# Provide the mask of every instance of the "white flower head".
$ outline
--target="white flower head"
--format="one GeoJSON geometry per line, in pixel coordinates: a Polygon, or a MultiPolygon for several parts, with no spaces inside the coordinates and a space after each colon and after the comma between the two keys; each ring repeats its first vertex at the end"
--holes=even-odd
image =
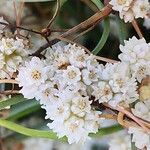
{"type": "Polygon", "coordinates": [[[113,7],[112,8],[117,11],[122,12],[123,10],[126,11],[129,9],[131,4],[133,0],[111,0],[110,3],[113,7]]]}
{"type": "Polygon", "coordinates": [[[36,57],[33,57],[30,62],[25,62],[25,66],[24,67],[20,67],[19,72],[17,79],[19,82],[19,86],[23,86],[26,87],[34,85],[32,86],[38,86],[46,81],[47,77],[47,73],[49,70],[49,68],[45,66],[43,61],[36,57]]]}
{"type": "Polygon", "coordinates": [[[73,98],[72,100],[71,111],[76,115],[80,117],[83,117],[86,113],[90,113],[91,109],[91,104],[90,106],[91,102],[89,101],[89,97],[83,97],[79,95],[79,96],[73,98]]]}
{"type": "Polygon", "coordinates": [[[51,120],[60,121],[58,122],[63,122],[67,119],[69,118],[70,114],[70,105],[66,103],[64,103],[60,101],[57,102],[53,104],[51,104],[41,107],[44,108],[46,110],[47,114],[46,119],[50,118],[51,120]]]}
{"type": "Polygon", "coordinates": [[[18,38],[15,39],[11,38],[2,38],[0,42],[0,64],[1,62],[0,68],[1,66],[0,74],[0,78],[12,78],[13,73],[15,73],[19,67],[27,57],[28,53],[23,43],[23,40],[18,38]]]}
{"type": "Polygon", "coordinates": [[[80,48],[81,47],[76,47],[76,45],[72,45],[71,47],[70,45],[70,51],[69,60],[70,64],[76,66],[74,67],[82,68],[86,66],[86,61],[89,56],[87,56],[89,55],[85,53],[85,50],[80,48]]]}
{"type": "Polygon", "coordinates": [[[84,120],[76,117],[74,116],[70,118],[65,122],[64,127],[65,127],[64,129],[66,133],[67,138],[68,136],[68,141],[70,144],[73,143],[79,143],[77,142],[83,143],[88,139],[88,135],[85,129],[84,128],[84,120]]]}
{"type": "Polygon", "coordinates": [[[68,85],[76,83],[79,81],[80,81],[81,77],[81,73],[79,69],[79,68],[72,66],[68,66],[66,71],[65,69],[63,72],[63,77],[65,81],[68,85]]]}
{"type": "Polygon", "coordinates": [[[136,0],[134,3],[133,7],[132,8],[135,18],[145,18],[148,13],[148,12],[150,9],[150,4],[148,0],[136,0]]]}
{"type": "Polygon", "coordinates": [[[47,81],[46,83],[40,85],[38,91],[38,92],[35,98],[40,101],[40,104],[45,105],[51,104],[56,102],[58,99],[56,96],[58,92],[58,91],[54,86],[54,85],[51,81],[47,81]]]}
{"type": "Polygon", "coordinates": [[[99,72],[95,69],[92,70],[84,69],[82,71],[82,76],[83,80],[86,85],[90,85],[93,81],[94,82],[98,81],[98,77],[97,72],[99,72]]]}
{"type": "Polygon", "coordinates": [[[99,100],[99,103],[106,102],[110,101],[112,99],[113,95],[112,89],[111,88],[107,82],[101,81],[99,82],[97,87],[95,86],[93,86],[93,93],[92,94],[95,98],[95,100],[99,100]]]}

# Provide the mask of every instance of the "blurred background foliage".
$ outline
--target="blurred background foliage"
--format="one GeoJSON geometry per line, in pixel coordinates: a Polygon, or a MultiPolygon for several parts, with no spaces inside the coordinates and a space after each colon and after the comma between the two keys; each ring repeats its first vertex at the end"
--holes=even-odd
{"type": "MultiPolygon", "coordinates": [[[[53,21],[52,29],[69,29],[76,25],[85,20],[95,13],[99,9],[89,0],[61,0],[61,7],[58,15],[54,22],[53,21]]],[[[40,129],[46,129],[46,123],[47,123],[44,119],[45,111],[41,109],[38,103],[34,99],[29,101],[23,101],[11,106],[10,110],[4,110],[3,113],[5,113],[7,119],[17,122],[28,127],[40,129]]],[[[37,2],[39,0],[31,0],[35,2],[29,1],[25,3],[20,23],[20,27],[21,26],[40,31],[45,28],[54,13],[56,5],[56,0],[49,1],[37,2]]],[[[117,60],[117,57],[120,52],[119,49],[119,44],[123,43],[123,39],[127,39],[133,35],[137,36],[135,31],[131,24],[127,23],[127,24],[120,20],[117,13],[112,13],[109,18],[110,22],[110,32],[107,40],[104,46],[98,54],[98,55],[117,60]]],[[[0,146],[0,150],[4,149],[4,147],[11,150],[34,150],[34,145],[35,146],[38,145],[37,139],[34,139],[27,141],[20,142],[20,140],[25,138],[25,136],[12,132],[3,128],[0,128],[1,145],[3,145],[3,149],[0,146]]],[[[78,149],[93,150],[98,150],[109,149],[106,143],[106,139],[101,142],[98,140],[87,143],[84,147],[79,145],[73,146],[64,145],[57,142],[49,142],[41,140],[39,140],[40,145],[44,144],[49,146],[47,149],[45,146],[45,149],[37,146],[35,150],[46,150],[50,149],[57,150],[57,149],[64,150],[78,149]]],[[[103,33],[105,26],[104,22],[102,20],[95,28],[84,35],[75,40],[80,43],[86,47],[91,51],[95,48],[101,37],[103,33]]],[[[14,9],[12,1],[8,0],[0,0],[0,16],[4,16],[7,21],[15,25],[15,18],[14,9]]],[[[143,27],[143,20],[138,20],[139,25],[147,41],[150,41],[150,31],[143,27]]],[[[37,48],[42,45],[46,41],[42,39],[39,35],[31,34],[32,37],[35,38],[37,48]]],[[[59,35],[61,33],[53,33],[50,38],[55,35],[59,35]]],[[[109,125],[115,123],[113,122],[109,122],[109,125]]],[[[18,12],[20,8],[18,3],[18,12]]],[[[15,30],[11,29],[13,31],[15,30]]]]}

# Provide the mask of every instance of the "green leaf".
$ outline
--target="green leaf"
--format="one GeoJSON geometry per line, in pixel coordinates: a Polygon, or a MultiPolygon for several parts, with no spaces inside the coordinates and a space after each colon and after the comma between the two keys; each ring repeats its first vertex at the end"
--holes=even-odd
{"type": "Polygon", "coordinates": [[[128,31],[126,25],[123,20],[119,19],[121,18],[119,17],[118,16],[116,20],[118,21],[116,21],[118,26],[118,32],[119,40],[121,44],[124,44],[124,40],[127,39],[128,35],[128,31]]]}
{"type": "Polygon", "coordinates": [[[41,108],[38,102],[34,99],[30,100],[24,101],[18,104],[14,105],[11,107],[9,115],[7,119],[12,120],[13,120],[13,121],[21,118],[27,115],[36,111],[40,110],[41,108]]]}
{"type": "Polygon", "coordinates": [[[28,99],[23,98],[23,96],[18,95],[20,96],[15,96],[6,100],[0,101],[0,110],[5,108],[5,107],[13,105],[26,100],[28,99]]]}
{"type": "MultiPolygon", "coordinates": [[[[33,129],[28,128],[17,124],[7,120],[1,119],[0,120],[0,126],[1,126],[16,132],[27,136],[34,137],[46,138],[56,140],[58,139],[56,133],[52,132],[54,131],[48,130],[50,131],[45,131],[33,129]]],[[[67,141],[67,139],[65,138],[61,138],[60,141],[67,141]]]]}
{"type": "MultiPolygon", "coordinates": [[[[7,120],[1,119],[0,120],[0,126],[1,126],[16,132],[27,136],[34,137],[46,138],[56,140],[58,140],[58,136],[57,138],[56,132],[55,134],[52,130],[47,131],[32,129],[22,126],[7,120]]],[[[114,126],[103,128],[102,128],[95,134],[90,134],[91,137],[97,138],[101,137],[105,135],[111,134],[115,132],[119,131],[123,129],[120,125],[114,125],[114,126]]],[[[64,137],[60,139],[59,140],[62,141],[67,141],[67,139],[68,138],[64,137]]]]}
{"type": "MultiPolygon", "coordinates": [[[[108,38],[110,31],[110,24],[109,17],[107,17],[104,19],[103,26],[104,28],[102,36],[100,40],[97,45],[92,52],[93,52],[93,54],[97,55],[101,50],[105,44],[108,38]]],[[[90,0],[100,9],[102,9],[104,6],[102,2],[97,0],[90,0]]]]}

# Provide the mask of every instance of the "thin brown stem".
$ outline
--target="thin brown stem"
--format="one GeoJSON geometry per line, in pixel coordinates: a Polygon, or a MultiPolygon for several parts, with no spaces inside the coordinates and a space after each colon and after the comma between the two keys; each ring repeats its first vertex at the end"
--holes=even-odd
{"type": "Polygon", "coordinates": [[[55,12],[52,18],[48,24],[46,28],[50,28],[51,25],[57,16],[60,8],[60,0],[57,0],[57,2],[56,6],[57,4],[55,12]]]}
{"type": "Polygon", "coordinates": [[[143,38],[143,35],[140,29],[136,20],[134,19],[132,22],[132,24],[135,30],[140,38],[143,38]]]}
{"type": "Polygon", "coordinates": [[[91,26],[91,27],[77,35],[74,39],[73,37],[73,41],[74,41],[81,36],[82,36],[93,29],[94,27],[95,26],[91,26]]]}
{"type": "MultiPolygon", "coordinates": [[[[86,30],[92,26],[98,25],[97,24],[98,22],[102,20],[111,13],[112,9],[112,6],[108,4],[109,5],[107,5],[101,10],[100,10],[88,19],[82,22],[76,26],[70,29],[66,32],[60,35],[60,36],[64,38],[69,37],[69,36],[79,32],[79,31],[82,32],[86,30]]],[[[32,55],[38,56],[42,51],[49,47],[49,44],[47,43],[43,45],[34,53],[32,55]]],[[[52,38],[51,42],[50,40],[51,45],[56,43],[59,41],[55,39],[57,38],[52,38]]]]}
{"type": "Polygon", "coordinates": [[[18,29],[16,28],[20,29],[31,32],[38,34],[42,35],[41,34],[41,32],[31,29],[26,28],[19,26],[14,25],[9,23],[0,22],[0,24],[13,28],[18,29]]]}
{"type": "Polygon", "coordinates": [[[5,83],[17,84],[19,83],[15,80],[11,79],[2,79],[1,81],[0,79],[0,84],[5,83]]]}

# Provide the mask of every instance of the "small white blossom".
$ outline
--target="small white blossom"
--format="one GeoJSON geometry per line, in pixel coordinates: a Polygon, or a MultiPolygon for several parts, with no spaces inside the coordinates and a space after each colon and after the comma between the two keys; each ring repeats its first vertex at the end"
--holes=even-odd
{"type": "Polygon", "coordinates": [[[122,12],[123,10],[126,11],[130,8],[130,6],[133,1],[134,0],[111,0],[110,3],[113,7],[112,8],[117,11],[122,12]]]}
{"type": "Polygon", "coordinates": [[[80,117],[86,116],[85,115],[86,113],[90,113],[91,109],[91,104],[90,106],[91,102],[89,101],[89,97],[88,97],[76,96],[78,97],[75,97],[72,99],[72,103],[71,110],[74,114],[80,117]]]}
{"type": "Polygon", "coordinates": [[[1,71],[0,69],[0,78],[12,78],[13,73],[15,73],[19,67],[20,64],[26,59],[28,54],[27,49],[25,49],[25,47],[23,43],[23,40],[18,38],[17,39],[7,38],[2,38],[0,41],[0,65],[1,63],[0,67],[1,71]]]}
{"type": "Polygon", "coordinates": [[[98,103],[106,102],[110,101],[112,99],[113,95],[113,93],[110,86],[106,82],[100,81],[102,82],[99,82],[97,87],[95,86],[93,86],[93,91],[92,95],[96,97],[94,98],[100,102],[98,103]]]}
{"type": "Polygon", "coordinates": [[[150,134],[146,133],[141,129],[140,128],[130,127],[128,132],[133,135],[132,140],[132,142],[135,142],[135,146],[140,149],[147,148],[149,149],[147,150],[149,150],[150,146],[150,134]],[[142,136],[142,141],[141,139],[142,136]]]}
{"type": "Polygon", "coordinates": [[[147,101],[141,102],[136,103],[134,109],[132,109],[132,113],[136,116],[137,116],[145,120],[150,121],[150,100],[145,100],[147,101]]]}
{"type": "Polygon", "coordinates": [[[122,52],[119,56],[120,60],[123,62],[127,63],[129,66],[129,68],[133,77],[135,77],[140,83],[142,79],[148,75],[150,75],[150,57],[150,44],[146,42],[144,38],[139,40],[135,37],[132,38],[128,40],[130,41],[125,41],[125,46],[121,45],[120,48],[120,49],[122,52]]]}
{"type": "Polygon", "coordinates": [[[131,22],[135,19],[133,18],[146,18],[148,13],[150,9],[150,4],[148,0],[111,0],[110,3],[112,5],[112,9],[119,12],[119,15],[122,20],[123,18],[125,22],[131,22]]]}
{"type": "Polygon", "coordinates": [[[82,76],[83,80],[86,85],[89,85],[93,82],[99,81],[98,80],[97,70],[95,69],[96,70],[92,69],[94,70],[83,69],[82,72],[82,76]]]}
{"type": "Polygon", "coordinates": [[[150,4],[148,0],[136,0],[134,3],[133,7],[132,8],[135,18],[145,18],[147,14],[150,9],[150,4]]]}
{"type": "Polygon", "coordinates": [[[81,79],[81,73],[79,69],[79,68],[72,66],[68,66],[66,71],[65,69],[63,72],[63,77],[65,81],[68,85],[73,84],[77,82],[81,79]]]}
{"type": "Polygon", "coordinates": [[[70,47],[70,53],[69,58],[70,64],[76,67],[82,68],[86,66],[86,61],[88,57],[88,56],[85,52],[85,50],[75,46],[76,45],[74,45],[70,47]],[[72,49],[74,50],[71,50],[72,49]],[[75,51],[77,52],[74,52],[75,51]]]}

